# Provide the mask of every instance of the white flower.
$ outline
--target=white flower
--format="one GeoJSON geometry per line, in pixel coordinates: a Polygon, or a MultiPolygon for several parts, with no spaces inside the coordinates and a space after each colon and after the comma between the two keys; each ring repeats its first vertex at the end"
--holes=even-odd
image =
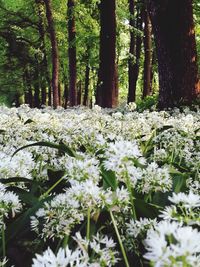
{"type": "Polygon", "coordinates": [[[146,167],[146,169],[143,169],[142,178],[138,181],[137,190],[143,193],[155,192],[159,191],[164,192],[166,192],[170,190],[172,186],[172,179],[169,174],[169,171],[167,166],[161,167],[159,167],[157,163],[153,162],[146,167]]]}
{"type": "Polygon", "coordinates": [[[172,203],[177,204],[181,204],[187,208],[189,208],[200,207],[200,196],[196,194],[195,194],[191,191],[188,193],[190,194],[186,194],[181,192],[177,194],[173,193],[172,197],[169,197],[169,199],[172,203]]]}
{"type": "MultiPolygon", "coordinates": [[[[22,206],[21,202],[20,202],[19,198],[16,194],[12,192],[6,191],[6,187],[0,183],[0,190],[1,188],[0,195],[0,217],[4,216],[8,217],[9,212],[13,213],[12,214],[12,217],[14,217],[16,213],[17,213],[21,210],[22,206]]],[[[1,221],[0,223],[1,225],[1,221]]]]}
{"type": "Polygon", "coordinates": [[[115,192],[114,192],[109,189],[102,195],[103,204],[109,209],[111,209],[114,211],[118,211],[118,212],[122,211],[126,211],[129,210],[130,206],[129,207],[130,201],[130,199],[128,190],[126,188],[122,187],[123,188],[117,188],[115,192]]]}
{"type": "Polygon", "coordinates": [[[169,200],[175,205],[168,206],[162,211],[160,217],[166,220],[176,221],[189,225],[200,225],[200,215],[199,217],[200,211],[200,199],[199,195],[195,195],[192,191],[188,194],[182,193],[182,192],[177,194],[173,193],[172,197],[169,197],[169,200]]]}
{"type": "Polygon", "coordinates": [[[147,252],[144,256],[147,259],[155,266],[183,266],[184,262],[187,262],[188,266],[196,266],[197,262],[197,258],[200,253],[200,232],[196,231],[198,230],[188,226],[186,227],[181,226],[179,223],[173,222],[171,223],[166,221],[162,221],[157,225],[156,224],[155,229],[150,229],[147,233],[147,237],[144,242],[147,252]]]}
{"type": "Polygon", "coordinates": [[[140,233],[146,233],[148,229],[149,229],[156,225],[157,223],[156,219],[139,218],[141,219],[139,220],[130,220],[130,222],[126,224],[127,228],[126,231],[128,236],[132,237],[137,238],[140,233]]]}
{"type": "Polygon", "coordinates": [[[77,242],[77,246],[74,251],[70,250],[68,246],[64,249],[60,248],[56,256],[50,248],[49,248],[41,255],[36,254],[36,256],[33,261],[32,267],[69,267],[67,266],[74,267],[100,267],[109,266],[107,267],[115,266],[118,260],[117,255],[118,254],[115,250],[115,244],[112,239],[110,239],[106,236],[101,236],[98,234],[95,236],[93,236],[91,241],[84,239],[78,231],[73,239],[77,242]],[[91,257],[88,253],[89,247],[94,252],[91,257]]]}
{"type": "Polygon", "coordinates": [[[87,262],[84,258],[84,256],[82,252],[79,248],[74,251],[71,251],[67,246],[66,249],[64,249],[60,248],[56,256],[50,248],[49,248],[41,255],[36,254],[36,258],[33,259],[33,262],[32,267],[66,267],[71,266],[71,267],[75,266],[80,267],[88,267],[87,262]]]}
{"type": "Polygon", "coordinates": [[[66,193],[62,193],[57,195],[52,201],[44,203],[44,207],[38,210],[35,215],[31,217],[31,226],[32,230],[39,234],[43,239],[51,238],[54,239],[55,237],[64,238],[65,235],[69,235],[74,226],[79,223],[83,221],[84,216],[80,208],[80,205],[78,201],[70,197],[70,195],[66,193]]]}

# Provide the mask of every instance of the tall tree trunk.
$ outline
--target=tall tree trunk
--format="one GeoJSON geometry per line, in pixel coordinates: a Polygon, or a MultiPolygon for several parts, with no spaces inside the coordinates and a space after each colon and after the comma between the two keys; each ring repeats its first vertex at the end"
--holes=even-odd
{"type": "Polygon", "coordinates": [[[86,64],[85,75],[85,84],[84,93],[83,104],[84,106],[88,106],[88,102],[89,88],[89,83],[90,71],[90,67],[88,63],[86,64]]]}
{"type": "Polygon", "coordinates": [[[53,99],[53,105],[55,109],[59,104],[58,84],[59,80],[59,66],[58,47],[54,23],[52,11],[52,5],[51,0],[44,0],[44,1],[46,8],[46,14],[50,36],[51,45],[52,49],[51,51],[52,55],[52,81],[53,99]]]}
{"type": "Polygon", "coordinates": [[[142,38],[140,34],[135,34],[133,28],[135,27],[139,30],[141,30],[142,26],[142,16],[141,7],[137,6],[137,13],[136,24],[135,21],[134,17],[135,7],[135,1],[133,0],[129,0],[129,7],[130,19],[129,24],[131,28],[130,33],[130,46],[129,51],[128,72],[128,79],[129,83],[128,88],[128,103],[133,102],[135,101],[136,95],[136,86],[138,78],[139,72],[140,59],[141,49],[142,38]]]}
{"type": "Polygon", "coordinates": [[[69,46],[68,50],[69,62],[69,102],[70,106],[74,106],[76,105],[77,97],[77,91],[76,84],[77,77],[77,73],[76,50],[76,36],[75,17],[74,13],[75,9],[75,0],[68,0],[68,38],[69,46]]]}
{"type": "MultiPolygon", "coordinates": [[[[40,49],[42,53],[43,57],[43,59],[41,63],[41,68],[43,73],[45,77],[45,79],[42,79],[41,90],[42,88],[42,102],[41,100],[42,105],[46,105],[47,100],[47,96],[46,87],[47,87],[51,94],[52,87],[51,85],[50,76],[48,68],[47,53],[46,49],[45,36],[45,28],[44,21],[43,8],[44,4],[43,0],[35,0],[35,1],[37,5],[37,11],[39,20],[38,27],[40,38],[40,49]]],[[[51,98],[50,100],[48,104],[51,105],[51,98]]]]}
{"type": "Polygon", "coordinates": [[[29,69],[29,67],[27,67],[25,71],[25,80],[27,88],[26,97],[26,101],[25,103],[29,104],[30,108],[33,108],[33,97],[31,81],[31,75],[29,69]]]}
{"type": "Polygon", "coordinates": [[[153,95],[155,91],[156,80],[155,75],[156,72],[158,72],[154,70],[157,69],[157,61],[155,47],[153,46],[152,50],[152,54],[151,69],[151,84],[150,88],[151,90],[150,94],[153,95]]]}
{"type": "Polygon", "coordinates": [[[82,99],[82,84],[80,80],[77,84],[77,90],[78,88],[77,97],[77,105],[81,105],[82,99]]]}
{"type": "Polygon", "coordinates": [[[59,106],[62,106],[62,92],[61,83],[59,83],[58,86],[59,102],[59,106]]]}
{"type": "Polygon", "coordinates": [[[101,26],[100,37],[100,63],[99,68],[98,83],[96,99],[97,104],[103,107],[111,108],[117,105],[118,98],[117,68],[115,60],[116,60],[116,5],[115,0],[101,0],[100,5],[100,22],[101,26]]]}
{"type": "Polygon", "coordinates": [[[64,108],[67,108],[68,102],[68,86],[65,82],[64,87],[64,108]]]}
{"type": "Polygon", "coordinates": [[[40,84],[39,69],[39,64],[38,61],[35,69],[34,72],[34,107],[40,108],[40,84]]]}
{"type": "Polygon", "coordinates": [[[190,104],[197,96],[197,56],[195,38],[195,34],[193,18],[193,13],[192,0],[165,0],[161,1],[155,0],[148,0],[148,6],[153,28],[157,53],[159,74],[160,93],[159,94],[159,107],[163,108],[175,106],[183,103],[186,104],[190,104]]]}
{"type": "Polygon", "coordinates": [[[130,31],[130,46],[129,51],[128,70],[128,83],[129,81],[128,89],[128,103],[136,101],[135,100],[135,90],[136,92],[135,84],[134,69],[134,58],[133,60],[135,53],[135,34],[133,29],[135,26],[134,12],[135,10],[135,1],[133,0],[129,0],[129,15],[130,17],[129,24],[131,28],[130,31]]]}
{"type": "Polygon", "coordinates": [[[146,8],[145,7],[144,14],[144,72],[143,91],[143,95],[142,97],[143,99],[150,94],[152,90],[151,90],[152,64],[152,30],[150,18],[148,12],[146,8]]]}

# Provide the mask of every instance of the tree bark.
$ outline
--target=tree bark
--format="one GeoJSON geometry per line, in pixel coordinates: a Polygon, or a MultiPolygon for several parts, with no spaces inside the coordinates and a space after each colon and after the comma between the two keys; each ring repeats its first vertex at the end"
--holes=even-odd
{"type": "Polygon", "coordinates": [[[160,87],[159,98],[159,108],[171,107],[182,104],[190,104],[197,96],[197,57],[193,16],[192,0],[161,0],[163,1],[155,0],[148,0],[148,7],[152,23],[157,53],[159,74],[159,83],[160,87]]]}
{"type": "Polygon", "coordinates": [[[115,0],[101,0],[100,5],[100,24],[101,28],[100,35],[100,53],[99,57],[100,63],[99,67],[98,82],[96,101],[97,104],[103,107],[111,108],[116,106],[118,101],[118,90],[116,58],[116,5],[115,0]]]}
{"type": "Polygon", "coordinates": [[[142,98],[144,99],[145,97],[150,95],[152,90],[151,89],[152,71],[152,30],[150,18],[148,12],[146,8],[145,7],[144,14],[144,71],[143,90],[143,94],[142,98]]]}
{"type": "Polygon", "coordinates": [[[77,90],[78,88],[77,93],[77,105],[81,105],[82,101],[82,84],[80,80],[77,84],[77,90]]]}
{"type": "Polygon", "coordinates": [[[64,87],[64,107],[66,110],[68,103],[68,94],[69,96],[68,91],[68,86],[65,82],[64,87]]]}
{"type": "Polygon", "coordinates": [[[89,87],[90,75],[90,71],[89,60],[87,59],[85,71],[85,83],[84,94],[83,101],[83,105],[86,106],[88,105],[88,101],[89,87]]]}
{"type": "Polygon", "coordinates": [[[46,14],[50,36],[51,45],[52,61],[52,81],[53,99],[53,105],[56,109],[59,104],[58,84],[59,80],[59,66],[58,47],[54,23],[52,11],[52,4],[51,0],[44,0],[44,1],[46,8],[46,14]]]}
{"type": "MultiPolygon", "coordinates": [[[[48,87],[48,91],[50,91],[50,95],[52,90],[52,89],[49,71],[48,68],[47,53],[46,49],[45,36],[45,29],[44,22],[43,7],[44,3],[43,0],[35,0],[37,7],[38,18],[39,20],[38,27],[40,39],[40,49],[42,53],[43,57],[41,64],[41,69],[45,77],[45,79],[42,79],[41,90],[42,88],[42,98],[41,103],[42,105],[46,105],[47,99],[47,88],[45,87],[48,87]]],[[[48,104],[51,105],[51,99],[52,98],[48,99],[48,104]]]]}
{"type": "Polygon", "coordinates": [[[77,90],[76,86],[77,78],[77,71],[76,48],[76,34],[75,17],[74,13],[75,5],[75,0],[68,0],[68,38],[69,46],[68,50],[69,62],[69,105],[71,106],[75,106],[77,101],[77,90]]]}
{"type": "Polygon", "coordinates": [[[34,107],[40,108],[40,84],[39,69],[39,64],[38,61],[35,69],[34,72],[34,107]]]}
{"type": "Polygon", "coordinates": [[[129,50],[128,71],[128,83],[129,81],[128,88],[128,98],[127,102],[130,103],[130,102],[134,102],[136,98],[136,86],[138,78],[139,72],[140,59],[141,49],[142,39],[140,34],[135,34],[134,30],[132,29],[136,27],[140,31],[142,27],[142,15],[141,8],[137,6],[137,13],[136,24],[135,21],[134,17],[135,7],[135,1],[133,0],[129,0],[129,7],[130,19],[129,24],[131,28],[130,33],[130,46],[129,50]]]}
{"type": "Polygon", "coordinates": [[[26,102],[25,103],[29,104],[30,108],[33,108],[33,97],[31,81],[31,76],[28,65],[25,71],[25,81],[27,88],[26,98],[26,102]]]}

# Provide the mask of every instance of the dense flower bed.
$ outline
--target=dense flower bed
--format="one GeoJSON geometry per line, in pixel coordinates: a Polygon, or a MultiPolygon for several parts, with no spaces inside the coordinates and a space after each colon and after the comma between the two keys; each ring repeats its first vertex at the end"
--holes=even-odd
{"type": "Polygon", "coordinates": [[[24,266],[40,267],[91,266],[180,266],[187,267],[200,266],[200,147],[200,110],[196,107],[193,111],[185,108],[181,113],[179,109],[157,112],[145,111],[141,113],[124,110],[119,111],[105,110],[95,107],[91,110],[82,108],[77,108],[65,110],[61,108],[55,110],[48,108],[37,110],[24,105],[19,108],[0,107],[0,196],[1,266],[19,266],[22,261],[24,266]]]}

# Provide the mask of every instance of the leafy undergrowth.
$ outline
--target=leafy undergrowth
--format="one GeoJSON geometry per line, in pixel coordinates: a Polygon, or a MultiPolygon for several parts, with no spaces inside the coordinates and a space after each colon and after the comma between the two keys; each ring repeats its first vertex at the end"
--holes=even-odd
{"type": "Polygon", "coordinates": [[[47,108],[41,110],[31,109],[25,105],[18,108],[0,108],[0,223],[1,237],[0,242],[1,266],[37,267],[94,266],[182,266],[187,267],[200,266],[200,195],[200,111],[197,107],[191,111],[186,107],[181,113],[179,109],[157,112],[138,112],[103,110],[95,106],[93,110],[78,108],[65,110],[61,108],[55,110],[47,108]]]}

